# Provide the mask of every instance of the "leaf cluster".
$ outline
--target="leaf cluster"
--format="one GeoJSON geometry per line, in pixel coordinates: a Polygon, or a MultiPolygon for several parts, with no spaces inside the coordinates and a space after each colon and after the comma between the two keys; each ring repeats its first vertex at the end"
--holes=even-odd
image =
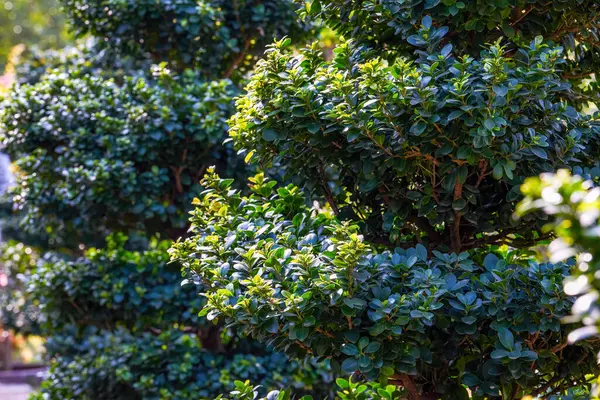
{"type": "Polygon", "coordinates": [[[247,159],[284,168],[296,183],[323,196],[341,217],[362,222],[364,232],[371,241],[388,241],[392,246],[406,241],[411,245],[424,239],[432,248],[452,249],[457,252],[487,244],[512,243],[520,248],[539,239],[540,226],[533,217],[516,222],[511,214],[520,197],[519,186],[527,176],[566,167],[592,168],[598,163],[598,118],[582,114],[562,99],[573,92],[557,73],[563,60],[563,49],[546,46],[540,36],[512,56],[498,43],[489,45],[479,59],[455,55],[452,45],[441,45],[446,30],[433,27],[431,18],[425,17],[414,42],[418,60],[399,58],[393,63],[386,62],[369,49],[346,42],[336,47],[334,60],[326,61],[314,46],[296,54],[287,50],[285,41],[276,43],[259,64],[245,95],[237,101],[238,112],[231,120],[231,135],[238,149],[247,153],[247,159]]]}
{"type": "Polygon", "coordinates": [[[240,76],[251,66],[256,56],[273,38],[288,35],[299,39],[312,33],[312,24],[301,22],[296,16],[297,5],[291,0],[212,0],[208,1],[184,0],[141,1],[131,0],[61,0],[74,29],[80,36],[90,34],[98,38],[104,46],[127,55],[149,56],[157,62],[169,60],[172,68],[198,67],[206,77],[217,78],[234,74],[240,76]]]}
{"type": "Polygon", "coordinates": [[[565,389],[586,381],[585,375],[595,371],[596,344],[584,342],[565,352],[566,334],[559,320],[568,313],[573,301],[563,293],[562,279],[570,273],[566,264],[538,264],[522,258],[518,252],[492,253],[443,253],[436,251],[430,256],[423,244],[409,249],[379,250],[365,242],[356,225],[338,222],[331,214],[304,207],[299,189],[292,185],[276,189],[260,175],[251,180],[251,197],[243,197],[230,187],[231,183],[210,173],[203,184],[209,187],[195,203],[197,207],[192,216],[192,238],[176,243],[170,251],[173,259],[182,263],[190,278],[199,281],[208,301],[202,312],[210,320],[219,320],[295,357],[314,356],[329,360],[333,368],[348,374],[358,372],[371,380],[381,379],[395,381],[408,389],[407,378],[422,392],[440,395],[457,391],[466,394],[463,384],[478,398],[525,395],[544,392],[549,387],[565,389]]]}
{"type": "Polygon", "coordinates": [[[0,140],[16,161],[21,176],[13,194],[17,207],[25,209],[25,217],[32,230],[46,229],[59,242],[73,236],[88,239],[83,242],[92,243],[110,229],[124,230],[133,229],[167,232],[184,227],[192,192],[198,188],[198,181],[207,166],[216,163],[233,172],[236,166],[235,155],[221,144],[227,128],[226,121],[233,111],[232,100],[239,92],[230,80],[202,81],[191,70],[179,77],[163,65],[153,67],[152,73],[121,77],[96,76],[87,68],[57,69],[44,75],[43,80],[33,85],[18,86],[4,103],[0,112],[0,140]]]}
{"type": "MultiPolygon", "coordinates": [[[[537,36],[542,36],[558,45],[563,46],[574,55],[568,59],[564,69],[564,77],[579,83],[590,76],[598,67],[600,15],[600,7],[595,0],[561,0],[557,1],[531,0],[397,0],[371,1],[342,0],[313,0],[308,3],[303,14],[310,19],[321,19],[343,36],[380,48],[388,57],[395,58],[399,54],[409,54],[413,51],[407,43],[414,39],[420,20],[428,14],[438,27],[448,27],[452,35],[446,39],[462,52],[477,57],[482,47],[501,38],[515,51],[516,46],[526,44],[537,36]]],[[[593,84],[588,96],[597,100],[596,85],[593,84]]]]}
{"type": "Polygon", "coordinates": [[[327,379],[328,374],[321,366],[291,361],[281,354],[240,352],[236,354],[216,354],[203,351],[200,342],[195,335],[172,329],[159,334],[143,333],[134,334],[124,329],[109,331],[87,327],[85,336],[75,339],[67,334],[53,337],[49,344],[49,351],[69,350],[55,359],[39,393],[33,399],[56,400],[71,399],[92,400],[96,399],[133,400],[165,400],[212,399],[220,393],[233,390],[235,380],[248,379],[262,383],[267,391],[287,387],[293,388],[300,393],[313,392],[318,396],[328,396],[328,388],[321,383],[327,379]]]}

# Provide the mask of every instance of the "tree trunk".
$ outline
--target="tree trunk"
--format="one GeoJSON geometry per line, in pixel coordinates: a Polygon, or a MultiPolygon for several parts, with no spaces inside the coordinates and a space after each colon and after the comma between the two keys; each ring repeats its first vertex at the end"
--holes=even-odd
{"type": "Polygon", "coordinates": [[[390,378],[391,383],[401,387],[407,390],[408,392],[407,400],[439,400],[440,396],[438,393],[420,393],[412,377],[406,374],[393,374],[390,378]]]}
{"type": "Polygon", "coordinates": [[[199,328],[198,332],[201,342],[203,348],[212,352],[219,353],[224,353],[226,350],[223,345],[221,339],[221,327],[218,325],[210,325],[212,326],[199,328]]]}

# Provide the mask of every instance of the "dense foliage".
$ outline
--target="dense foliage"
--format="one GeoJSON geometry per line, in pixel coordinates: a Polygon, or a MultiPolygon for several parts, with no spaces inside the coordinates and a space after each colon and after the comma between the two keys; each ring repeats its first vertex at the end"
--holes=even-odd
{"type": "Polygon", "coordinates": [[[289,361],[286,356],[274,353],[221,355],[203,352],[199,340],[195,335],[172,331],[154,335],[146,333],[139,337],[132,337],[125,329],[111,332],[89,331],[84,341],[75,343],[69,342],[68,346],[76,348],[79,352],[72,352],[66,357],[62,357],[53,366],[39,394],[33,399],[117,399],[122,400],[145,399],[212,399],[219,392],[233,389],[235,379],[255,379],[267,389],[292,387],[299,393],[327,391],[327,387],[315,388],[311,382],[323,382],[323,376],[312,366],[289,361]]]}
{"type": "Polygon", "coordinates": [[[82,320],[89,320],[90,324],[107,329],[122,327],[135,331],[149,327],[159,331],[176,324],[197,329],[198,318],[193,309],[199,307],[202,301],[191,286],[184,287],[172,284],[172,275],[178,269],[178,265],[166,265],[168,257],[166,251],[170,241],[152,242],[149,249],[143,252],[129,251],[124,248],[127,238],[121,235],[109,237],[105,249],[89,249],[84,256],[73,261],[61,260],[57,255],[50,253],[45,256],[29,280],[29,284],[37,289],[31,293],[39,305],[46,320],[53,331],[68,330],[68,326],[73,324],[85,327],[86,323],[77,323],[82,320]]]}
{"type": "MultiPolygon", "coordinates": [[[[515,51],[517,45],[525,45],[540,35],[571,52],[572,56],[568,58],[562,72],[564,78],[579,83],[588,78],[597,70],[600,45],[598,38],[600,23],[600,5],[594,0],[564,0],[556,1],[534,0],[486,0],[400,0],[370,1],[342,0],[313,0],[307,10],[307,14],[314,18],[321,18],[343,35],[385,50],[384,55],[393,59],[399,54],[412,54],[412,45],[422,43],[416,31],[423,16],[430,15],[438,26],[450,26],[450,36],[446,39],[462,52],[477,56],[482,47],[501,38],[510,39],[507,43],[511,51],[515,51]]],[[[590,97],[597,99],[597,82],[588,80],[580,91],[585,94],[581,97],[572,96],[570,100],[585,101],[590,97]]]]}
{"type": "MultiPolygon", "coordinates": [[[[365,384],[339,378],[335,381],[339,389],[336,393],[336,398],[343,400],[380,400],[396,398],[404,394],[392,385],[383,385],[376,383],[371,383],[365,384]]],[[[288,400],[295,397],[290,389],[274,391],[269,392],[266,397],[260,397],[262,386],[254,386],[248,380],[244,381],[234,381],[235,389],[230,392],[231,400],[288,400]]],[[[313,398],[310,394],[300,398],[300,400],[312,400],[313,398]]],[[[215,400],[228,399],[223,396],[218,396],[215,400]]]]}
{"type": "Polygon", "coordinates": [[[235,171],[235,158],[221,144],[226,127],[226,120],[232,111],[232,99],[238,92],[230,80],[200,82],[192,71],[180,77],[174,74],[165,66],[155,66],[151,76],[126,76],[122,82],[109,78],[92,76],[85,71],[63,71],[59,69],[47,73],[42,81],[34,85],[24,86],[6,101],[1,113],[3,142],[8,152],[19,157],[17,163],[20,170],[29,172],[21,180],[17,206],[28,208],[28,217],[35,228],[41,224],[52,231],[55,240],[77,234],[94,236],[107,230],[132,228],[154,232],[182,228],[192,191],[197,190],[197,182],[208,165],[218,163],[224,170],[235,171]]]}
{"type": "Polygon", "coordinates": [[[69,15],[77,32],[81,35],[90,33],[101,39],[101,43],[115,50],[119,50],[127,54],[148,54],[155,60],[169,60],[178,68],[193,66],[199,67],[203,74],[211,78],[244,74],[254,61],[256,53],[261,53],[265,45],[271,42],[273,38],[285,35],[300,37],[310,33],[311,25],[300,22],[295,13],[296,7],[291,0],[217,0],[205,1],[189,0],[140,2],[133,0],[63,0],[69,15]]]}
{"type": "Polygon", "coordinates": [[[562,291],[562,278],[569,273],[567,265],[539,264],[524,260],[516,251],[503,254],[444,254],[436,251],[429,258],[425,246],[381,252],[365,243],[356,226],[340,223],[329,214],[309,209],[296,187],[290,186],[276,190],[260,176],[254,178],[253,196],[246,198],[229,189],[230,182],[208,174],[205,183],[211,186],[196,203],[191,226],[196,238],[175,245],[171,252],[174,259],[183,260],[186,269],[211,288],[203,313],[211,320],[220,318],[259,339],[300,358],[307,354],[330,359],[348,375],[358,370],[372,380],[382,375],[405,385],[408,375],[422,377],[423,392],[465,396],[466,392],[458,383],[464,383],[480,396],[519,393],[518,386],[542,393],[549,383],[565,388],[584,382],[586,374],[596,371],[594,359],[598,346],[583,345],[563,352],[567,339],[559,319],[568,315],[572,302],[562,291]]]}
{"type": "Polygon", "coordinates": [[[240,94],[244,78],[266,43],[287,34],[296,42],[311,33],[312,25],[296,19],[293,1],[77,1],[63,0],[64,7],[78,33],[95,35],[90,43],[62,52],[26,51],[17,67],[17,83],[0,108],[0,142],[16,163],[18,185],[10,191],[24,230],[45,237],[41,247],[52,249],[27,274],[28,295],[40,310],[43,332],[48,337],[47,350],[53,365],[39,398],[48,399],[165,399],[208,398],[232,389],[235,379],[251,379],[269,390],[290,386],[325,396],[332,376],[313,360],[290,362],[286,357],[219,325],[208,324],[197,314],[204,303],[195,285],[180,287],[180,266],[166,265],[168,241],[186,234],[185,217],[194,194],[201,190],[198,181],[208,166],[214,164],[225,174],[245,176],[247,169],[238,162],[231,145],[224,145],[228,119],[234,111],[233,98],[240,94]]]}
{"type": "MultiPolygon", "coordinates": [[[[400,398],[406,394],[393,385],[385,385],[375,382],[353,382],[352,379],[347,380],[339,377],[336,381],[339,390],[336,393],[336,399],[345,400],[388,400],[400,398]]],[[[216,400],[224,399],[239,400],[287,400],[294,398],[291,390],[281,390],[269,392],[265,398],[261,396],[261,386],[254,386],[247,380],[245,381],[235,381],[235,390],[230,392],[230,397],[219,396],[216,400]]],[[[589,398],[589,393],[584,390],[576,389],[568,391],[565,396],[550,395],[546,400],[583,400],[589,398]]],[[[312,400],[313,396],[307,395],[300,398],[300,400],[312,400]]],[[[451,397],[451,399],[456,399],[461,397],[451,397]]],[[[531,397],[527,397],[523,399],[531,399],[531,397]]]]}
{"type": "Polygon", "coordinates": [[[496,43],[483,52],[481,60],[453,56],[451,47],[438,45],[443,38],[442,29],[433,28],[427,18],[421,32],[427,53],[414,62],[400,59],[389,66],[362,48],[354,49],[349,42],[336,48],[334,61],[327,62],[312,48],[298,55],[285,50],[283,41],[270,50],[266,60],[260,63],[248,89],[249,94],[238,102],[239,112],[232,120],[231,134],[239,147],[264,163],[282,164],[291,171],[303,170],[303,174],[294,176],[298,182],[325,192],[335,212],[347,217],[364,220],[372,240],[411,235],[414,225],[436,245],[444,244],[456,251],[489,243],[502,243],[509,234],[520,233],[525,242],[538,238],[535,218],[524,219],[517,225],[511,217],[523,177],[571,164],[593,165],[598,153],[595,145],[600,131],[596,123],[560,101],[571,89],[555,74],[561,61],[561,49],[548,48],[539,39],[518,53],[519,59],[507,56],[503,47],[496,43]],[[348,190],[327,194],[332,183],[348,190]],[[491,236],[481,236],[485,232],[497,232],[491,236]]]}
{"type": "Polygon", "coordinates": [[[566,349],[569,328],[560,325],[562,317],[568,316],[574,299],[564,294],[562,281],[569,276],[572,263],[535,263],[529,248],[549,239],[541,212],[513,219],[525,177],[564,168],[598,176],[600,123],[597,116],[583,113],[590,85],[578,86],[593,69],[588,62],[594,58],[598,8],[595,2],[389,0],[385,1],[315,0],[306,4],[305,17],[323,19],[346,39],[333,50],[333,60],[324,59],[316,45],[290,52],[287,39],[275,42],[260,62],[230,122],[233,145],[253,163],[282,170],[296,185],[273,189],[276,184],[255,176],[252,196],[243,196],[231,188],[231,180],[210,174],[204,182],[211,187],[198,198],[191,220],[193,236],[174,245],[172,256],[209,299],[202,313],[208,318],[243,331],[293,356],[315,355],[365,379],[391,383],[405,390],[408,400],[450,398],[584,397],[589,376],[599,372],[594,355],[599,349],[597,340],[583,341],[566,349]]]}

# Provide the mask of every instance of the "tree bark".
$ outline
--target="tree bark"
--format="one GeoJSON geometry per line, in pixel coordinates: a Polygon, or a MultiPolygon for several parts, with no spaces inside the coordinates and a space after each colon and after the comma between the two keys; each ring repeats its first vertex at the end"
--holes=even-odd
{"type": "Polygon", "coordinates": [[[408,391],[408,396],[405,398],[408,400],[439,400],[440,396],[438,393],[428,392],[430,393],[420,393],[412,377],[407,374],[395,374],[390,377],[390,383],[402,387],[408,391]]]}
{"type": "Polygon", "coordinates": [[[225,353],[225,349],[222,343],[221,338],[221,327],[218,325],[210,325],[212,326],[199,328],[198,333],[200,337],[201,343],[203,348],[212,352],[217,353],[225,353]]]}

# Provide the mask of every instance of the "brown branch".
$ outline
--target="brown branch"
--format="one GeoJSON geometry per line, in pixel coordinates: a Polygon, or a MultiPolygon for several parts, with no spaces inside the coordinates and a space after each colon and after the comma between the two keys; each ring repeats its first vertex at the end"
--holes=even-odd
{"type": "Polygon", "coordinates": [[[486,175],[486,171],[488,166],[488,164],[487,160],[483,159],[482,158],[479,162],[479,173],[477,181],[475,187],[478,188],[481,184],[486,175]]]}
{"type": "Polygon", "coordinates": [[[433,172],[432,173],[432,196],[435,202],[439,205],[440,201],[439,200],[438,194],[436,188],[437,184],[436,183],[436,165],[437,164],[433,163],[432,168],[433,172]]]}
{"type": "Polygon", "coordinates": [[[247,52],[249,49],[251,43],[249,39],[246,39],[244,44],[244,48],[243,49],[234,60],[232,64],[229,69],[225,72],[224,77],[226,79],[230,78],[233,73],[238,66],[244,59],[246,56],[247,52]]]}
{"type": "Polygon", "coordinates": [[[559,375],[555,376],[545,384],[541,387],[534,391],[532,394],[533,397],[537,397],[542,394],[543,394],[555,383],[561,379],[559,375]]]}
{"type": "Polygon", "coordinates": [[[170,166],[170,168],[173,172],[174,174],[176,191],[180,194],[184,192],[184,191],[181,179],[181,173],[183,172],[184,168],[185,167],[178,167],[170,166]]]}
{"type": "Polygon", "coordinates": [[[533,11],[534,7],[532,4],[528,9],[523,11],[521,9],[521,15],[514,21],[510,23],[510,26],[513,27],[515,26],[521,21],[530,13],[533,11]]]}
{"type": "Polygon", "coordinates": [[[568,343],[564,342],[566,343],[562,343],[552,348],[552,352],[555,353],[556,353],[563,350],[568,344],[568,343]]]}
{"type": "Polygon", "coordinates": [[[325,173],[323,165],[319,163],[319,173],[320,177],[321,185],[324,191],[324,195],[327,201],[331,207],[335,215],[339,215],[339,208],[331,191],[329,187],[325,178],[325,173]]]}
{"type": "Polygon", "coordinates": [[[410,400],[420,400],[421,398],[417,387],[413,380],[409,375],[405,374],[394,374],[389,378],[393,381],[399,382],[403,388],[407,390],[408,394],[407,399],[410,400]]]}
{"type": "MultiPolygon", "coordinates": [[[[462,214],[455,210],[455,218],[453,227],[453,231],[451,235],[451,241],[453,249],[456,253],[460,252],[462,245],[462,240],[460,232],[460,226],[462,218],[462,214]]],[[[454,200],[460,199],[462,197],[463,185],[464,184],[460,183],[457,176],[454,191],[454,200]]]]}
{"type": "Polygon", "coordinates": [[[588,77],[596,72],[592,71],[587,71],[589,72],[576,73],[570,74],[566,74],[562,75],[562,78],[565,79],[579,79],[588,77]]]}
{"type": "Polygon", "coordinates": [[[335,338],[335,336],[329,332],[325,331],[320,328],[316,328],[316,332],[320,333],[330,338],[335,338]]]}

